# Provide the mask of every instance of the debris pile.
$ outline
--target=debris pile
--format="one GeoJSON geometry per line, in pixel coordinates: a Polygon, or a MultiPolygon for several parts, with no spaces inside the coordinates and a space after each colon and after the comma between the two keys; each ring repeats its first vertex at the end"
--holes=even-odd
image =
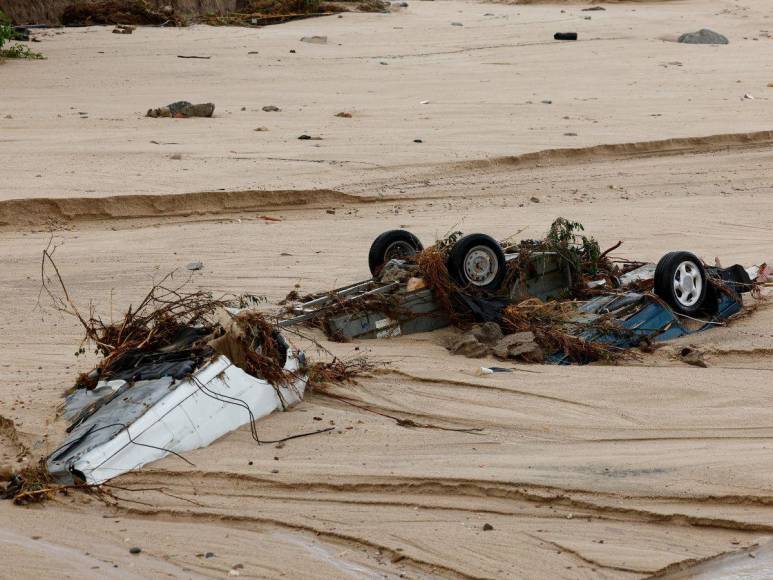
{"type": "MultiPolygon", "coordinates": [[[[214,298],[210,292],[186,290],[188,279],[176,284],[171,273],[155,284],[137,305],[131,307],[116,321],[107,322],[90,307],[86,315],[72,300],[53,258],[51,245],[43,253],[41,269],[43,295],[48,297],[56,311],[74,316],[84,328],[84,337],[77,354],[84,354],[88,348],[100,357],[94,370],[80,375],[67,393],[61,414],[69,423],[67,440],[46,459],[45,469],[51,481],[64,486],[99,485],[120,474],[171,454],[185,460],[180,453],[204,446],[244,424],[249,424],[254,441],[261,443],[254,421],[275,411],[288,409],[303,398],[308,372],[305,356],[288,343],[280,331],[256,308],[264,299],[249,295],[233,298],[214,298]]],[[[316,365],[315,380],[350,380],[354,368],[316,365]]],[[[23,483],[40,479],[33,475],[17,479],[14,498],[30,487],[23,483]]]]}
{"type": "Polygon", "coordinates": [[[344,341],[356,338],[385,338],[453,325],[463,332],[448,343],[449,351],[474,358],[493,356],[504,359],[562,364],[610,361],[638,356],[636,349],[651,350],[653,342],[667,340],[725,323],[744,308],[742,292],[759,297],[759,281],[766,276],[767,267],[708,266],[690,252],[670,252],[655,264],[611,257],[622,241],[603,251],[580,223],[558,217],[542,240],[498,241],[486,235],[454,232],[425,249],[414,235],[404,230],[390,230],[377,237],[370,248],[369,265],[374,278],[324,294],[293,298],[286,307],[284,324],[306,323],[323,328],[330,339],[344,341]]]}
{"type": "Polygon", "coordinates": [[[175,17],[173,10],[157,11],[151,9],[145,0],[77,0],[66,7],[62,14],[61,21],[64,26],[122,25],[154,25],[177,26],[184,24],[181,20],[175,17]]]}

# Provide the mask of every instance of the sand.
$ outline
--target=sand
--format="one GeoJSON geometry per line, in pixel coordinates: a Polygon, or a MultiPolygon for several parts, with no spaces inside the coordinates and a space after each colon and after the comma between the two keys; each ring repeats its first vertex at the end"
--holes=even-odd
{"type": "MultiPolygon", "coordinates": [[[[580,220],[604,247],[624,239],[619,255],[652,260],[673,249],[691,249],[708,261],[750,264],[773,258],[773,159],[770,75],[772,17],[764,1],[609,4],[605,12],[581,12],[582,5],[510,5],[463,2],[413,2],[401,12],[309,20],[261,29],[140,29],[126,38],[103,28],[40,32],[47,61],[2,64],[0,219],[0,416],[13,421],[18,438],[0,430],[0,466],[11,464],[23,444],[29,461],[56,447],[66,426],[55,418],[62,391],[94,360],[73,357],[81,335],[73,321],[38,308],[40,254],[53,232],[59,264],[76,300],[118,312],[140,297],[154,279],[195,259],[205,263],[191,284],[220,291],[260,293],[276,304],[297,282],[304,291],[326,289],[367,277],[367,246],[385,228],[407,227],[427,243],[451,229],[538,238],[557,215],[580,220]],[[145,119],[145,110],[180,99],[217,103],[213,119],[145,119]],[[731,39],[724,47],[682,46],[660,37],[709,26],[731,39]],[[577,29],[579,43],[554,43],[552,33],[577,29]],[[328,35],[328,45],[299,43],[300,36],[328,35]],[[211,55],[211,60],[176,59],[177,54],[211,55]],[[323,141],[298,141],[301,133],[323,136],[323,141]],[[265,114],[268,103],[283,111],[265,114]]],[[[223,577],[238,563],[241,577],[420,577],[637,578],[685,573],[749,572],[764,579],[771,566],[773,488],[771,484],[773,308],[763,302],[754,313],[726,327],[671,343],[643,360],[618,366],[556,367],[517,364],[514,374],[480,377],[474,371],[491,361],[450,356],[442,345],[450,330],[383,341],[325,345],[341,355],[362,353],[389,366],[339,391],[376,411],[449,428],[480,428],[480,434],[401,427],[389,419],[314,393],[295,410],[260,421],[258,432],[267,440],[331,425],[331,433],[258,448],[245,427],[188,456],[195,468],[172,457],[115,480],[117,500],[108,505],[80,493],[27,509],[0,502],[0,555],[13,577],[223,577]],[[707,352],[708,369],[686,366],[673,355],[689,343],[707,352]]]]}

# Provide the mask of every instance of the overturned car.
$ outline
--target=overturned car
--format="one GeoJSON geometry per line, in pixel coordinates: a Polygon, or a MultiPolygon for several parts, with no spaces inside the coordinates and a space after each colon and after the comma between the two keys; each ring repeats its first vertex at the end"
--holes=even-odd
{"type": "Polygon", "coordinates": [[[495,322],[511,332],[531,331],[543,344],[545,363],[591,362],[602,353],[616,353],[650,342],[667,340],[706,329],[729,319],[743,309],[743,294],[754,291],[757,279],[769,275],[765,264],[751,268],[708,266],[694,254],[683,250],[666,253],[656,264],[609,258],[610,250],[601,252],[595,240],[582,234],[582,225],[558,218],[544,240],[498,241],[485,234],[454,234],[425,250],[418,238],[406,230],[390,230],[377,237],[371,245],[368,258],[372,279],[292,303],[282,324],[309,323],[320,325],[331,338],[342,340],[361,338],[382,338],[437,329],[453,323],[464,328],[474,323],[495,322]]]}

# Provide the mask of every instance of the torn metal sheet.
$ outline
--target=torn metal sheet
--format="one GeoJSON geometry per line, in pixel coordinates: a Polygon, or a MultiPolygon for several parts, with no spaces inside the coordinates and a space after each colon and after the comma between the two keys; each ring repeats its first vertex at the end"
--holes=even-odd
{"type": "Polygon", "coordinates": [[[262,379],[250,375],[236,366],[225,356],[219,356],[186,378],[178,380],[169,376],[148,380],[139,380],[130,385],[124,381],[101,381],[91,395],[78,395],[78,399],[71,399],[70,418],[94,406],[93,412],[77,420],[67,440],[48,458],[47,469],[58,481],[71,483],[78,480],[93,484],[100,484],[112,478],[173,453],[181,453],[207,446],[222,436],[250,422],[295,404],[302,399],[307,379],[299,374],[304,356],[289,347],[284,368],[298,377],[289,387],[275,386],[262,379]]]}

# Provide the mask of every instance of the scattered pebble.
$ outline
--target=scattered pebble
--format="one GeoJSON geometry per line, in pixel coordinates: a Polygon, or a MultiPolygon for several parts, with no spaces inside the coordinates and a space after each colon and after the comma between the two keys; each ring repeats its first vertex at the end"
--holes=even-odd
{"type": "Polygon", "coordinates": [[[537,197],[536,196],[532,196],[530,199],[531,202],[534,203],[540,203],[541,200],[537,197]]]}
{"type": "Polygon", "coordinates": [[[143,550],[139,547],[131,547],[129,550],[130,553],[135,555],[141,553],[142,551],[143,550]]]}
{"type": "Polygon", "coordinates": [[[269,130],[268,128],[264,126],[262,126],[255,128],[254,131],[259,132],[264,132],[269,130]]]}
{"type": "Polygon", "coordinates": [[[278,107],[273,105],[266,105],[268,106],[263,106],[262,109],[265,112],[279,112],[282,110],[278,107]]]}
{"type": "Polygon", "coordinates": [[[352,113],[346,112],[340,112],[335,115],[336,117],[345,118],[350,118],[353,116],[352,113]]]}
{"type": "Polygon", "coordinates": [[[203,263],[200,261],[191,261],[186,267],[188,270],[193,271],[197,271],[203,269],[203,263]]]}
{"type": "Polygon", "coordinates": [[[486,522],[483,526],[483,531],[490,531],[494,530],[494,528],[491,524],[487,523],[486,522]]]}

